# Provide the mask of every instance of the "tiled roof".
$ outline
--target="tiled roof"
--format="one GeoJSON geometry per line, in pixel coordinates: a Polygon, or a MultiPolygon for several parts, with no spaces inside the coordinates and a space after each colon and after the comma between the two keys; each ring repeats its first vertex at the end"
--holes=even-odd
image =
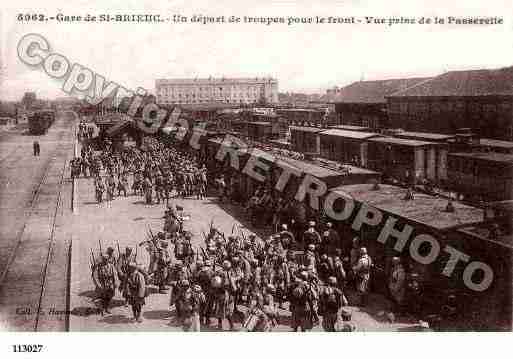
{"type": "Polygon", "coordinates": [[[390,95],[398,91],[403,90],[427,80],[428,78],[411,78],[407,79],[395,79],[371,81],[363,81],[355,82],[341,89],[339,94],[334,98],[333,102],[338,103],[385,103],[386,101],[385,97],[390,95]]]}
{"type": "Polygon", "coordinates": [[[389,95],[389,97],[435,97],[458,96],[466,97],[470,96],[513,95],[513,67],[508,67],[499,69],[487,70],[450,71],[404,90],[401,90],[389,95]]]}

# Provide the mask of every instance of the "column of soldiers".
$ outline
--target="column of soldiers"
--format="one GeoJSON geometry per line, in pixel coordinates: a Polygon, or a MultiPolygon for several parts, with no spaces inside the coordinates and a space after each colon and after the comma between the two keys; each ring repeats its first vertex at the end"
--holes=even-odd
{"type": "Polygon", "coordinates": [[[151,142],[151,146],[145,150],[134,148],[129,148],[119,152],[114,152],[108,147],[98,154],[94,154],[90,147],[82,149],[81,156],[73,159],[71,163],[71,177],[93,177],[93,183],[95,190],[97,202],[110,201],[117,196],[128,196],[131,189],[133,195],[139,195],[143,197],[146,204],[153,204],[168,203],[173,194],[183,197],[194,196],[198,199],[206,198],[207,182],[207,171],[205,165],[200,165],[194,157],[166,147],[157,141],[151,142]],[[132,186],[128,185],[130,177],[132,186]]]}
{"type": "MultiPolygon", "coordinates": [[[[130,247],[116,257],[111,248],[97,260],[93,260],[93,277],[99,293],[101,311],[108,313],[109,304],[117,289],[132,308],[135,321],[142,321],[141,313],[149,285],[157,286],[160,294],[170,293],[169,303],[177,321],[185,330],[198,331],[215,320],[219,329],[225,328],[225,323],[233,331],[237,322],[241,322],[243,331],[270,331],[280,323],[284,310],[290,311],[292,331],[308,331],[321,322],[325,331],[355,331],[345,293],[350,286],[357,290],[358,300],[351,305],[367,305],[373,262],[367,251],[356,237],[349,253],[344,253],[340,236],[329,221],[319,233],[320,226],[313,221],[306,224],[306,231],[290,214],[290,202],[280,198],[276,199],[264,190],[258,190],[248,208],[251,218],[261,218],[264,224],[273,224],[276,233],[265,240],[252,235],[247,236],[234,226],[230,235],[226,235],[212,225],[208,234],[203,234],[204,245],[194,250],[192,243],[192,233],[184,230],[183,219],[178,213],[180,209],[169,204],[171,191],[183,197],[195,194],[200,199],[206,195],[207,182],[205,169],[190,156],[156,143],[145,150],[129,149],[116,154],[107,149],[97,156],[85,151],[89,172],[96,178],[95,185],[100,202],[105,191],[110,199],[115,186],[126,194],[127,184],[120,179],[129,174],[133,175],[132,188],[135,194],[144,196],[146,203],[153,203],[154,193],[157,203],[167,203],[168,209],[165,214],[163,231],[154,236],[151,231],[147,239],[136,246],[135,254],[130,247]],[[144,268],[137,262],[137,248],[144,246],[149,254],[149,266],[144,268]],[[107,181],[103,181],[99,175],[101,168],[105,169],[107,181]]],[[[404,276],[395,260],[389,284],[390,293],[397,305],[405,305],[404,276]]]]}
{"type": "Polygon", "coordinates": [[[339,240],[337,232],[329,228],[321,237],[313,222],[300,240],[296,240],[293,233],[283,224],[279,232],[263,240],[252,234],[247,237],[239,227],[236,234],[226,235],[212,225],[208,234],[203,233],[204,245],[195,250],[191,244],[192,233],[184,230],[177,209],[170,205],[165,213],[164,230],[156,235],[150,234],[148,239],[138,244],[147,248],[150,258],[148,267],[144,268],[138,263],[132,249],[128,248],[115,259],[112,248],[95,264],[93,275],[100,294],[102,311],[108,312],[108,304],[117,288],[133,310],[134,320],[141,321],[141,308],[145,301],[145,288],[149,285],[155,285],[161,294],[170,292],[170,305],[175,313],[175,319],[185,330],[198,331],[203,326],[212,325],[211,320],[221,331],[227,323],[230,330],[235,330],[235,322],[241,322],[241,330],[254,331],[270,331],[280,323],[284,310],[290,310],[292,331],[308,331],[321,322],[325,331],[346,331],[355,329],[345,293],[347,282],[346,271],[351,271],[362,296],[366,295],[372,262],[365,249],[361,247],[353,267],[343,261],[341,250],[333,243],[339,240]],[[295,250],[302,245],[306,247],[305,251],[295,250]],[[245,314],[240,308],[246,308],[245,314]]]}

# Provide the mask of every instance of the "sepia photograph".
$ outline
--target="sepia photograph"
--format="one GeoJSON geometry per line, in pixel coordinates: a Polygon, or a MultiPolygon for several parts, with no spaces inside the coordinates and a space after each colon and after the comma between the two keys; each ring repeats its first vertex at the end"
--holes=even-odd
{"type": "MultiPolygon", "coordinates": [[[[305,339],[299,332],[363,332],[512,332],[513,196],[513,20],[509,1],[343,1],[159,1],[21,1],[0,5],[0,332],[77,333],[94,332],[269,332],[288,332],[305,339]]],[[[44,342],[32,336],[30,341],[5,340],[9,353],[44,353],[44,342]]]]}

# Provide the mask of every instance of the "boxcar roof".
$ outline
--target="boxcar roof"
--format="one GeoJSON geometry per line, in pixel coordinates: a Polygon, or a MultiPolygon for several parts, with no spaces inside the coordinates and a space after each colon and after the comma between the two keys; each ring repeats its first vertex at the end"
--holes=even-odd
{"type": "Polygon", "coordinates": [[[474,152],[472,153],[449,153],[449,156],[462,157],[460,158],[476,159],[486,161],[497,162],[509,164],[513,164],[513,154],[498,153],[490,152],[474,152]]]}
{"type": "Polygon", "coordinates": [[[315,127],[297,126],[291,126],[290,128],[291,130],[307,132],[319,132],[324,130],[325,129],[315,127]]]}
{"type": "Polygon", "coordinates": [[[482,222],[484,215],[483,211],[484,210],[453,201],[455,212],[446,212],[445,210],[448,200],[443,198],[436,197],[420,193],[415,193],[415,200],[403,200],[406,193],[406,189],[392,185],[380,184],[378,190],[372,190],[372,184],[356,184],[341,186],[333,190],[343,195],[348,195],[359,203],[364,203],[389,213],[413,222],[419,223],[438,230],[445,230],[456,227],[482,222]]]}
{"type": "Polygon", "coordinates": [[[380,135],[376,133],[370,132],[353,131],[340,129],[331,129],[320,132],[320,135],[331,136],[347,138],[358,139],[365,139],[375,137],[380,135]]]}
{"type": "Polygon", "coordinates": [[[369,141],[383,143],[398,145],[404,146],[408,146],[413,147],[420,146],[433,145],[437,143],[432,142],[415,140],[411,139],[396,138],[392,137],[377,137],[375,138],[370,138],[369,141]]]}

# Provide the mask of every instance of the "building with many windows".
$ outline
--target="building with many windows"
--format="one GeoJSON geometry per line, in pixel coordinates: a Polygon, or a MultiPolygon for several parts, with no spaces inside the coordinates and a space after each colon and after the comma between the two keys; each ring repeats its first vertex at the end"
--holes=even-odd
{"type": "Polygon", "coordinates": [[[259,103],[278,103],[278,80],[271,78],[218,78],[174,79],[156,79],[156,95],[158,104],[195,104],[218,103],[244,104],[259,103]]]}

